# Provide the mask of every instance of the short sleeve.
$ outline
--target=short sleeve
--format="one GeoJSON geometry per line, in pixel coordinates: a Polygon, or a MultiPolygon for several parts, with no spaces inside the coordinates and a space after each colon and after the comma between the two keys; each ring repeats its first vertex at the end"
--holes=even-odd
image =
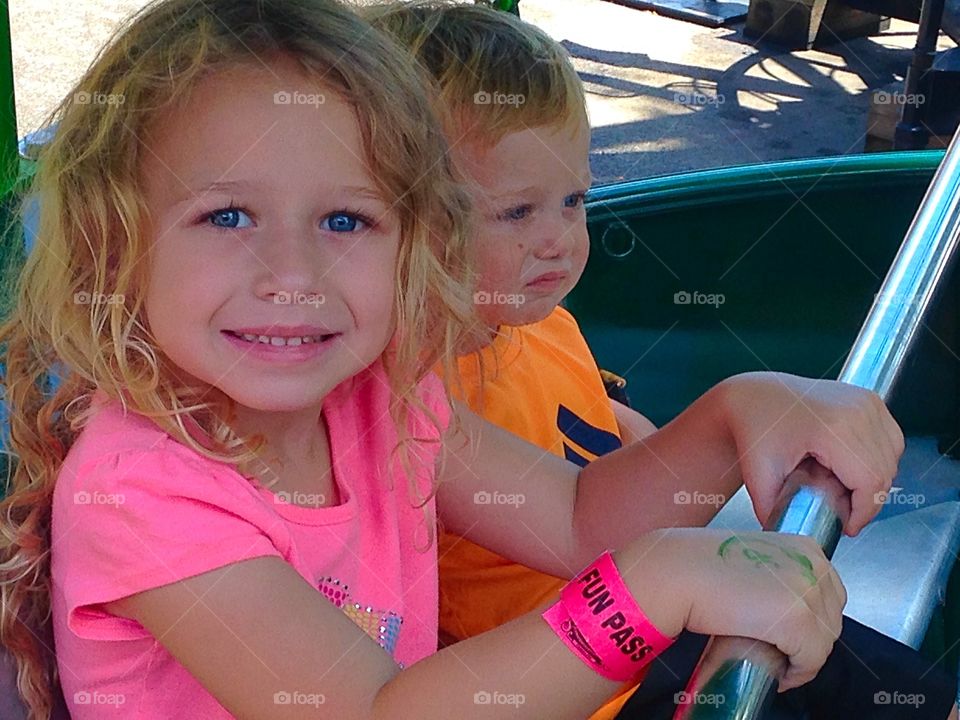
{"type": "Polygon", "coordinates": [[[255,557],[283,555],[270,534],[271,526],[281,525],[279,519],[268,511],[250,482],[224,465],[189,456],[187,449],[173,450],[171,440],[156,450],[120,452],[105,455],[73,471],[68,459],[58,479],[54,497],[52,567],[55,588],[63,595],[69,628],[80,637],[99,640],[140,638],[149,634],[137,623],[107,613],[98,606],[136,593],[166,585],[230,564],[255,557]]]}

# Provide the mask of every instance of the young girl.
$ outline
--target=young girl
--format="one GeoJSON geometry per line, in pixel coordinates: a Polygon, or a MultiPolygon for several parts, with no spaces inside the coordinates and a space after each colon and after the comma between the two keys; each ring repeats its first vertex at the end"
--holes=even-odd
{"type": "Polygon", "coordinates": [[[447,166],[441,134],[403,53],[333,0],[162,0],[147,7],[105,49],[58,112],[59,128],[40,160],[35,191],[42,202],[38,243],[22,275],[17,310],[1,332],[16,470],[2,509],[2,641],[19,663],[19,688],[35,718],[48,715],[58,681],[74,718],[195,718],[582,718],[629,680],[682,629],[756,637],[778,645],[790,659],[781,687],[800,685],[817,673],[839,631],[844,589],[820,551],[808,539],[759,533],[734,537],[706,530],[660,530],[649,488],[701,488],[704,478],[745,480],[762,512],[789,471],[808,453],[827,463],[853,492],[852,533],[876,513],[875,492],[889,488],[903,444],[899,430],[876,397],[855,388],[770,374],[739,377],[715,387],[666,428],[583,469],[543,453],[450,403],[431,371],[469,329],[469,277],[460,262],[467,209],[447,166]],[[454,532],[528,566],[576,580],[560,601],[438,653],[435,509],[454,532]],[[54,367],[63,379],[52,396],[44,393],[44,376],[54,367]]]}

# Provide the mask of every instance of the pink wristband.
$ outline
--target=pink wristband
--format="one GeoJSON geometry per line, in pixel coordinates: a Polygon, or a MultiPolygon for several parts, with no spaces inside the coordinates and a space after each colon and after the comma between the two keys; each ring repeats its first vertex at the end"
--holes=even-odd
{"type": "Polygon", "coordinates": [[[603,677],[620,682],[632,681],[643,668],[673,643],[675,639],[664,636],[644,614],[625,585],[609,552],[605,553],[580,573],[561,590],[560,600],[543,613],[542,617],[566,645],[586,664],[603,677]]]}

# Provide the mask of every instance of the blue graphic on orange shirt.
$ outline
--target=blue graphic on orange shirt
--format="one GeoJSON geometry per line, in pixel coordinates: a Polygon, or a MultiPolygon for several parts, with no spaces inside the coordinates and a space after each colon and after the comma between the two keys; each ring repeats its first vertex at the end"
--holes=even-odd
{"type": "MultiPolygon", "coordinates": [[[[595,427],[560,403],[557,414],[557,426],[563,436],[576,445],[597,457],[608,453],[621,447],[622,443],[620,438],[615,434],[601,428],[595,427]]],[[[567,441],[563,443],[565,458],[581,467],[585,467],[592,459],[587,458],[571,446],[567,441]]]]}
{"type": "Polygon", "coordinates": [[[393,611],[375,609],[353,601],[347,585],[332,577],[322,577],[318,587],[325,597],[344,612],[347,616],[391,655],[394,654],[403,618],[393,611]]]}

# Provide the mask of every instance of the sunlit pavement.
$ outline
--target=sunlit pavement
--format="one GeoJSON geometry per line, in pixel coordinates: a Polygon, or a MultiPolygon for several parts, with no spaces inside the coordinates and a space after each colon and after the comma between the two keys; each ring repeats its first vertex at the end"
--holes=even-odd
{"type": "MultiPolygon", "coordinates": [[[[744,37],[741,22],[731,28],[711,29],[598,0],[520,0],[521,15],[566,44],[586,85],[594,130],[593,171],[598,182],[604,183],[694,169],[790,158],[856,153],[864,149],[870,91],[904,77],[917,26],[896,20],[886,32],[812,51],[788,52],[744,37]]],[[[121,20],[144,5],[143,0],[24,0],[10,3],[20,134],[36,129],[71,87],[121,20]]],[[[944,38],[943,48],[953,44],[944,38]]]]}

